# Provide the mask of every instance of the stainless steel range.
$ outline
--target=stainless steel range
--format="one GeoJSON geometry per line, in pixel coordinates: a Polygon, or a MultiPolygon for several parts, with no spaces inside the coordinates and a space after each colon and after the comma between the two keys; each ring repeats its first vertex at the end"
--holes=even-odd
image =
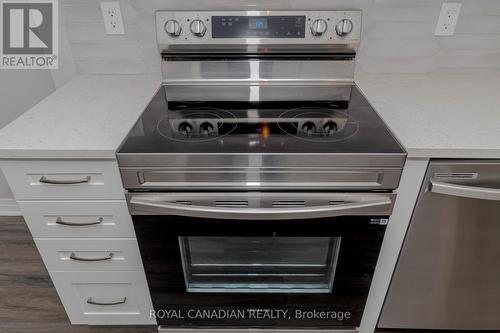
{"type": "Polygon", "coordinates": [[[360,323],[388,219],[390,215],[406,154],[354,83],[354,66],[361,33],[361,11],[318,11],[174,12],[161,11],[156,13],[157,38],[161,55],[163,84],[120,148],[117,155],[154,305],[152,312],[163,331],[178,330],[196,331],[212,328],[232,330],[247,329],[334,329],[355,331],[360,323]]]}

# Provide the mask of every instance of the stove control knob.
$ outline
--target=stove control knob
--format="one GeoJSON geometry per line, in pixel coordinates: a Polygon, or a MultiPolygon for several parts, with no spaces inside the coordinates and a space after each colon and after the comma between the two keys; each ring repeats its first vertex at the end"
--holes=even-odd
{"type": "Polygon", "coordinates": [[[303,133],[307,134],[309,136],[313,135],[316,130],[316,127],[314,123],[309,121],[303,124],[301,129],[303,133]]]}
{"type": "Polygon", "coordinates": [[[205,122],[200,125],[200,129],[199,129],[201,134],[205,136],[209,136],[213,134],[214,132],[214,127],[211,123],[207,122],[205,122]]]}
{"type": "Polygon", "coordinates": [[[338,128],[337,124],[333,121],[328,121],[328,122],[324,124],[323,129],[325,133],[325,135],[329,136],[335,134],[338,128]]]}
{"type": "Polygon", "coordinates": [[[171,19],[166,22],[164,28],[168,35],[169,35],[174,38],[179,36],[181,33],[182,28],[178,21],[171,19]]]}
{"type": "Polygon", "coordinates": [[[207,28],[203,21],[196,19],[191,22],[190,27],[192,34],[198,37],[202,37],[205,35],[207,28]]]}
{"type": "Polygon", "coordinates": [[[336,34],[340,37],[344,37],[351,33],[353,29],[353,22],[349,19],[341,19],[337,24],[335,28],[336,32],[336,34]]]}
{"type": "Polygon", "coordinates": [[[328,24],[327,26],[327,22],[323,19],[317,19],[312,23],[311,28],[311,32],[313,36],[319,37],[323,35],[327,30],[328,24]]]}
{"type": "Polygon", "coordinates": [[[186,136],[190,136],[190,135],[192,131],[192,127],[189,123],[185,122],[183,122],[179,125],[178,130],[178,132],[186,136]]]}

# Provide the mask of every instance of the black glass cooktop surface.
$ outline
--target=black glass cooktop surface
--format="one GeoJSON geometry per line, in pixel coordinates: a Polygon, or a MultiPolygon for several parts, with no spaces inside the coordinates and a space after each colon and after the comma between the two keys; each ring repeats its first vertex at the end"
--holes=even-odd
{"type": "Polygon", "coordinates": [[[357,88],[353,85],[350,102],[324,101],[265,102],[260,103],[238,102],[184,102],[168,101],[164,89],[160,88],[157,93],[131,131],[119,150],[118,154],[207,153],[258,153],[273,154],[320,153],[402,154],[404,151],[378,115],[357,88]]]}

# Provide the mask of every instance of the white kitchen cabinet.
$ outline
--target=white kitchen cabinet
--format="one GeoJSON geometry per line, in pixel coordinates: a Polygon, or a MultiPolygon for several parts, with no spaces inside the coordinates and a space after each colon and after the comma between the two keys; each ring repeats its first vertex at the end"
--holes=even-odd
{"type": "Polygon", "coordinates": [[[56,289],[72,324],[105,325],[118,325],[155,324],[156,320],[149,317],[152,304],[132,221],[127,205],[117,163],[113,160],[1,160],[0,164],[56,289]]]}
{"type": "Polygon", "coordinates": [[[149,293],[145,293],[147,285],[144,273],[136,271],[116,272],[96,272],[92,271],[64,272],[50,271],[50,275],[70,320],[72,324],[109,325],[125,325],[156,324],[155,318],[150,318],[150,310],[153,309],[149,293]]]}
{"type": "Polygon", "coordinates": [[[123,188],[118,167],[115,161],[48,160],[47,161],[29,160],[24,161],[15,160],[2,161],[1,167],[11,188],[16,200],[48,200],[87,199],[91,200],[100,199],[124,199],[123,188]]]}
{"type": "Polygon", "coordinates": [[[35,239],[35,243],[42,257],[48,271],[85,271],[89,270],[96,271],[143,270],[140,254],[136,239],[54,239],[47,238],[43,239],[35,239]]]}
{"type": "Polygon", "coordinates": [[[132,221],[125,200],[119,200],[83,201],[17,201],[33,237],[38,238],[117,238],[121,237],[128,238],[135,238],[135,234],[132,221]]]}

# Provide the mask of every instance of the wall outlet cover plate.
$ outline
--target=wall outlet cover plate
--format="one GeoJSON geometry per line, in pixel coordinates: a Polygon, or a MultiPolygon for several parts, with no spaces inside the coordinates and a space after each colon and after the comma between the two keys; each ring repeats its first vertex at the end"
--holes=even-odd
{"type": "Polygon", "coordinates": [[[100,6],[104,21],[106,34],[113,35],[121,35],[125,34],[123,20],[122,16],[119,2],[115,1],[108,2],[100,2],[100,6]]]}
{"type": "Polygon", "coordinates": [[[443,3],[440,14],[437,24],[435,32],[435,36],[451,36],[454,34],[455,28],[457,24],[462,4],[454,2],[446,2],[448,3],[443,3]]]}

